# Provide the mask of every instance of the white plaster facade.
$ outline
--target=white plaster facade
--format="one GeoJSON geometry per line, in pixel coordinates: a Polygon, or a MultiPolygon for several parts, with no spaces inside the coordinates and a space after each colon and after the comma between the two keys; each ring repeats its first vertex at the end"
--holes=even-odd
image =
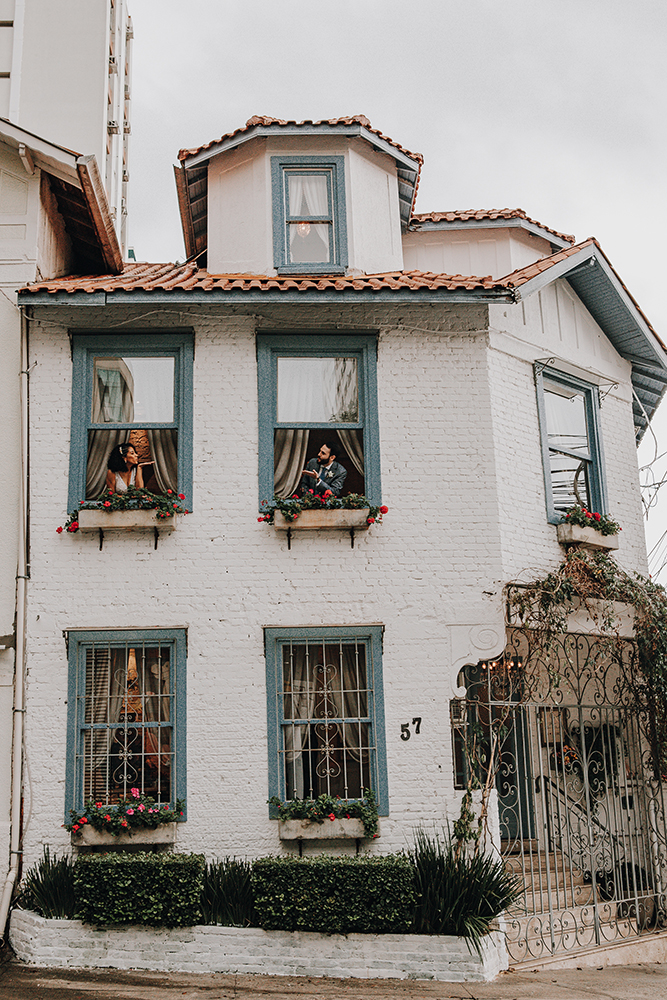
{"type": "MultiPolygon", "coordinates": [[[[91,628],[187,627],[188,633],[188,821],[178,826],[177,847],[217,857],[228,853],[256,856],[280,850],[277,823],[268,819],[264,626],[382,623],[385,627],[383,657],[390,807],[372,851],[401,850],[418,823],[443,823],[457,815],[459,794],[454,787],[448,707],[462,665],[501,652],[504,643],[502,586],[510,579],[529,579],[556,566],[562,555],[554,526],[547,523],[532,360],[559,352],[557,332],[524,328],[522,304],[501,309],[492,327],[488,307],[326,307],[200,308],[188,311],[195,338],[193,511],[154,549],[150,533],[111,536],[100,553],[95,535],[56,535],[67,495],[71,384],[70,331],[88,326],[163,331],[182,326],[182,311],[163,307],[156,317],[128,307],[36,309],[30,348],[41,361],[33,376],[32,509],[33,558],[29,620],[29,708],[26,723],[31,760],[30,817],[25,846],[27,863],[38,857],[45,842],[64,851],[69,839],[62,827],[66,748],[67,662],[64,631],[91,628]],[[307,330],[335,323],[342,329],[378,329],[378,395],[385,519],[351,544],[346,533],[301,534],[288,550],[284,535],[257,521],[257,387],[255,335],[263,327],[307,330]],[[421,715],[422,732],[406,743],[400,739],[400,723],[421,715]],[[336,569],[322,580],[320,561],[336,569]],[[523,340],[512,334],[519,323],[523,340]]],[[[576,358],[620,383],[605,399],[601,414],[603,440],[609,442],[607,471],[610,510],[624,527],[618,560],[628,570],[646,571],[626,363],[611,350],[603,362],[593,353],[594,327],[576,358]]]]}

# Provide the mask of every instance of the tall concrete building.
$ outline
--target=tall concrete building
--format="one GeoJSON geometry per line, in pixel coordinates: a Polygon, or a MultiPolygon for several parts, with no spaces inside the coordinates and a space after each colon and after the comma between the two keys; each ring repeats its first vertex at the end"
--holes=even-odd
{"type": "Polygon", "coordinates": [[[43,138],[74,150],[95,155],[106,192],[119,241],[124,253],[127,245],[127,226],[128,144],[130,131],[132,23],[124,0],[0,0],[0,116],[43,138]]]}

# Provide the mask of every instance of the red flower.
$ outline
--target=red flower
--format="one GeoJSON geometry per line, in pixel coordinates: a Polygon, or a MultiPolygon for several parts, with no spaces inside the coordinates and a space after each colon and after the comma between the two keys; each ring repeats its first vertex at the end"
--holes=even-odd
{"type": "Polygon", "coordinates": [[[334,821],[335,819],[336,818],[334,813],[330,813],[327,817],[331,820],[329,821],[334,821]]]}
{"type": "Polygon", "coordinates": [[[388,512],[388,507],[384,505],[380,507],[380,513],[384,515],[385,514],[388,512]]]}
{"type": "Polygon", "coordinates": [[[83,506],[85,501],[84,500],[80,500],[82,501],[79,501],[80,506],[83,506]]]}
{"type": "Polygon", "coordinates": [[[185,514],[188,514],[189,512],[190,511],[186,509],[185,512],[185,514]]]}
{"type": "Polygon", "coordinates": [[[601,515],[598,513],[593,513],[593,517],[598,523],[601,519],[601,515]]]}
{"type": "Polygon", "coordinates": [[[265,521],[266,518],[263,516],[262,517],[258,517],[257,520],[258,522],[262,522],[265,521]]]}
{"type": "Polygon", "coordinates": [[[106,502],[105,500],[103,506],[107,507],[111,506],[111,502],[107,500],[106,502]]]}
{"type": "Polygon", "coordinates": [[[102,802],[96,802],[95,805],[96,808],[101,808],[102,806],[102,802]]]}
{"type": "Polygon", "coordinates": [[[331,490],[326,490],[323,495],[325,499],[326,498],[333,496],[333,494],[331,490]]]}
{"type": "Polygon", "coordinates": [[[591,512],[586,511],[585,512],[585,516],[590,519],[594,516],[590,513],[591,512]]]}
{"type": "Polygon", "coordinates": [[[75,824],[72,829],[74,830],[72,831],[78,831],[79,829],[79,825],[77,824],[75,824]]]}
{"type": "Polygon", "coordinates": [[[127,827],[128,825],[127,821],[125,820],[124,819],[121,823],[122,828],[123,827],[127,827]]]}
{"type": "Polygon", "coordinates": [[[62,525],[61,527],[60,525],[56,530],[57,533],[62,533],[63,529],[62,525]]]}
{"type": "Polygon", "coordinates": [[[373,517],[368,517],[367,519],[367,523],[370,524],[375,523],[375,518],[373,517]]]}
{"type": "Polygon", "coordinates": [[[185,495],[181,493],[182,494],[178,494],[178,496],[180,500],[184,500],[185,499],[185,495]]]}
{"type": "Polygon", "coordinates": [[[177,503],[173,503],[173,508],[178,508],[178,504],[177,503]]]}
{"type": "Polygon", "coordinates": [[[79,822],[82,824],[86,824],[88,821],[86,817],[82,817],[79,822]]]}
{"type": "Polygon", "coordinates": [[[170,489],[168,489],[167,491],[167,495],[168,493],[169,495],[173,493],[174,492],[170,489]]]}

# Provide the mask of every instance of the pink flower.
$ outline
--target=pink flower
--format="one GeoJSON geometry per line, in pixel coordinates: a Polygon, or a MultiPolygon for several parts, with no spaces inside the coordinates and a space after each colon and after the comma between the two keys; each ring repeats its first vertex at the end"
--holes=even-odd
{"type": "Polygon", "coordinates": [[[130,808],[126,810],[127,815],[133,815],[135,810],[130,808]]]}
{"type": "Polygon", "coordinates": [[[149,808],[148,811],[149,814],[154,812],[153,808],[149,808]]]}
{"type": "Polygon", "coordinates": [[[139,798],[140,794],[140,792],[138,788],[131,788],[131,795],[135,798],[139,798]]]}
{"type": "Polygon", "coordinates": [[[138,807],[137,806],[139,812],[143,812],[145,810],[145,806],[143,804],[139,804],[138,807]]]}

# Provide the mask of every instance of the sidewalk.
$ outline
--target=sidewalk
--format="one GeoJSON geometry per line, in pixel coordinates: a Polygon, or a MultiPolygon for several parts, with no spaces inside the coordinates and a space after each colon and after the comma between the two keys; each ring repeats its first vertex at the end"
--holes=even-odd
{"type": "Polygon", "coordinates": [[[227,974],[198,975],[178,973],[122,972],[111,970],[41,969],[12,961],[0,967],[0,1000],[178,1000],[288,1000],[428,1000],[667,1000],[667,965],[653,964],[533,973],[505,973],[491,984],[396,980],[345,980],[302,977],[238,976],[227,974]]]}

